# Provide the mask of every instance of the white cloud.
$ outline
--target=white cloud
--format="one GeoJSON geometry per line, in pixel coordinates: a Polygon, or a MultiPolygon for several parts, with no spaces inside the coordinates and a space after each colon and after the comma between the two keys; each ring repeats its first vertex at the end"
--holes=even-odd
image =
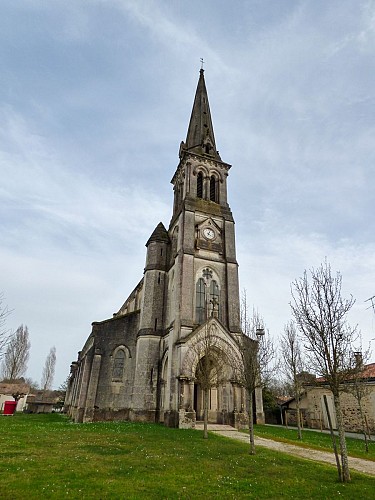
{"type": "Polygon", "coordinates": [[[306,269],[319,264],[326,256],[342,273],[345,290],[359,299],[353,311],[364,332],[374,337],[373,313],[364,309],[364,300],[374,294],[374,151],[374,2],[333,1],[328,5],[324,2],[244,2],[240,10],[227,2],[200,1],[164,3],[159,1],[91,0],[83,6],[74,2],[22,1],[3,6],[0,22],[0,71],[4,78],[0,90],[0,166],[2,177],[0,192],[2,248],[0,258],[2,286],[10,307],[15,309],[9,324],[15,329],[21,321],[30,327],[33,346],[30,374],[37,379],[50,345],[57,344],[59,383],[90,330],[90,321],[107,318],[120,305],[142,275],[145,253],[144,244],[160,219],[167,225],[173,208],[170,182],[177,160],[178,145],[186,132],[201,58],[206,59],[206,78],[218,147],[224,160],[234,164],[229,177],[229,199],[236,222],[241,284],[266,318],[272,332],[279,332],[289,317],[290,283],[306,269]]]}

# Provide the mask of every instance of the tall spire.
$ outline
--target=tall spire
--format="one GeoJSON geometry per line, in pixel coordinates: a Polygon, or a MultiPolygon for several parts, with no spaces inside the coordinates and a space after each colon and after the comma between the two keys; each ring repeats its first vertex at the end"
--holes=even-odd
{"type": "Polygon", "coordinates": [[[203,67],[201,68],[191,116],[185,144],[183,146],[184,150],[202,155],[208,155],[216,159],[220,160],[220,157],[216,149],[216,145],[210,111],[208,96],[205,83],[203,67]]]}

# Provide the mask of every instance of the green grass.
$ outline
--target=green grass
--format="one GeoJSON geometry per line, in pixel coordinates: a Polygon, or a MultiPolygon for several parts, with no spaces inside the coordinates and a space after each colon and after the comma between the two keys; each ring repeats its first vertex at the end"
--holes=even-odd
{"type": "MultiPolygon", "coordinates": [[[[332,443],[331,436],[325,433],[317,432],[306,429],[302,430],[302,442],[298,440],[296,428],[277,427],[257,424],[254,428],[255,435],[261,437],[273,439],[279,441],[326,451],[332,452],[332,443]]],[[[369,452],[366,454],[364,441],[358,439],[346,437],[348,454],[353,457],[364,458],[370,460],[375,461],[375,442],[369,442],[369,452]]]]}
{"type": "Polygon", "coordinates": [[[299,459],[259,447],[256,456],[249,456],[247,444],[211,434],[208,440],[204,440],[200,431],[171,429],[159,425],[122,422],[116,423],[74,424],[61,415],[29,415],[17,414],[13,417],[0,417],[0,497],[6,499],[60,498],[139,499],[253,498],[258,499],[295,498],[314,499],[346,498],[367,499],[374,495],[375,479],[353,472],[353,482],[346,485],[336,482],[336,468],[299,459]]]}

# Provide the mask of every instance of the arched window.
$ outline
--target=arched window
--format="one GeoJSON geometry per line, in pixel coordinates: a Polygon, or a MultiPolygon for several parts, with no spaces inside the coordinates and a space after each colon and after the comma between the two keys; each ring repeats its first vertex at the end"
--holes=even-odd
{"type": "Polygon", "coordinates": [[[205,286],[203,278],[201,278],[197,281],[196,288],[196,321],[199,325],[200,324],[204,322],[206,318],[206,314],[205,291],[205,286]]]}
{"type": "Polygon", "coordinates": [[[216,178],[214,177],[216,176],[211,176],[210,179],[210,201],[216,202],[217,204],[218,200],[218,183],[216,178]]]}
{"type": "Polygon", "coordinates": [[[206,300],[206,287],[205,282],[203,278],[199,278],[196,284],[196,323],[201,324],[207,320],[209,316],[220,317],[220,291],[219,286],[216,280],[211,280],[209,287],[207,301],[206,300]],[[208,317],[207,314],[207,306],[208,308],[208,317]]]}
{"type": "Polygon", "coordinates": [[[123,379],[123,375],[125,364],[125,354],[124,350],[120,349],[116,352],[113,365],[112,376],[112,380],[115,381],[120,381],[123,379]]]}
{"type": "Polygon", "coordinates": [[[202,172],[199,172],[197,176],[197,197],[199,198],[203,198],[203,176],[202,172]]]}

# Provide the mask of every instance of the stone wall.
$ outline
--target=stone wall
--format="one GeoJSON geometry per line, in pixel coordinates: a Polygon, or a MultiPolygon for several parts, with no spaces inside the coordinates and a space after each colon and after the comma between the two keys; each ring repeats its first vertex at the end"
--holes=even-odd
{"type": "MultiPolygon", "coordinates": [[[[328,424],[322,396],[326,395],[329,405],[333,426],[336,427],[336,418],[333,403],[333,397],[331,391],[326,387],[310,387],[301,399],[300,407],[304,420],[304,425],[311,428],[328,428],[328,424]]],[[[362,432],[362,423],[358,403],[355,397],[348,391],[342,392],[340,398],[343,415],[345,430],[349,432],[362,432]]],[[[367,382],[367,395],[363,398],[362,403],[363,412],[366,416],[369,428],[371,433],[375,433],[375,382],[367,382]]],[[[288,422],[292,425],[296,422],[295,413],[295,400],[288,405],[288,422]]]]}

